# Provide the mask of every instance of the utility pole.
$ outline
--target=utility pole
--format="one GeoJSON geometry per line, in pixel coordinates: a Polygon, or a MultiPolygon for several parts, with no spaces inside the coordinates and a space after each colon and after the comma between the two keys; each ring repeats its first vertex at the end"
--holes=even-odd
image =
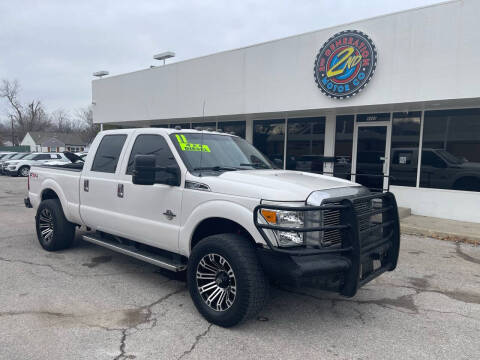
{"type": "Polygon", "coordinates": [[[11,136],[12,146],[15,146],[14,139],[14,119],[12,115],[10,115],[11,121],[11,136]]]}

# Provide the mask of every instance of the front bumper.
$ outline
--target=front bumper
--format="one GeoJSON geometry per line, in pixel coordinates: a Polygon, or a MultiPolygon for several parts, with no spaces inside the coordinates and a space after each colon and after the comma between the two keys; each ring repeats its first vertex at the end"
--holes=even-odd
{"type": "Polygon", "coordinates": [[[391,271],[395,269],[398,260],[400,240],[400,231],[397,205],[394,195],[390,193],[382,193],[358,197],[329,199],[323,202],[321,206],[289,207],[270,205],[258,205],[254,211],[254,223],[267,243],[269,248],[258,248],[258,256],[267,275],[278,281],[294,285],[315,285],[324,289],[338,292],[345,296],[354,296],[360,287],[387,271],[391,271]],[[275,225],[266,224],[258,222],[259,212],[262,208],[267,209],[303,211],[339,211],[339,224],[328,225],[286,230],[275,225]],[[341,242],[335,246],[325,247],[308,245],[292,248],[279,248],[273,245],[266,233],[265,230],[293,231],[307,233],[331,232],[335,231],[340,233],[341,242]]]}
{"type": "Polygon", "coordinates": [[[17,176],[18,174],[18,170],[6,168],[6,169],[3,170],[3,173],[6,175],[13,176],[17,176]]]}
{"type": "Polygon", "coordinates": [[[0,173],[3,175],[10,175],[14,173],[16,174],[18,169],[14,166],[10,166],[5,164],[1,164],[0,169],[0,173]]]}

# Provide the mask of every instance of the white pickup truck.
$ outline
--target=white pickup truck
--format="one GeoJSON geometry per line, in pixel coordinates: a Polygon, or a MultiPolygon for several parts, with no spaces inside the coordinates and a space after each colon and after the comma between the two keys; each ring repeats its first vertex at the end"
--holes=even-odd
{"type": "Polygon", "coordinates": [[[83,226],[82,239],[174,271],[186,271],[189,292],[197,309],[210,322],[226,327],[232,326],[258,313],[267,300],[269,279],[294,285],[311,285],[338,292],[345,296],[353,296],[359,287],[383,273],[396,268],[400,239],[398,213],[395,198],[391,193],[372,193],[361,185],[338,178],[309,173],[275,169],[269,160],[243,138],[219,132],[152,128],[103,131],[97,136],[84,162],[52,166],[32,166],[29,176],[29,190],[25,205],[36,209],[36,227],[39,242],[46,251],[53,251],[67,248],[73,244],[76,227],[83,226]]]}

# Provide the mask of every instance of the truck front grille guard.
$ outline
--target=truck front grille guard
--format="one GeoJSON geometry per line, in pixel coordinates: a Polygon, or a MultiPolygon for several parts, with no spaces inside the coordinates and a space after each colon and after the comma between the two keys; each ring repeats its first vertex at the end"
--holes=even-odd
{"type": "Polygon", "coordinates": [[[397,264],[400,242],[400,230],[397,205],[394,195],[388,192],[352,198],[335,198],[329,199],[319,206],[306,206],[296,207],[269,205],[257,205],[254,210],[254,223],[270,249],[275,252],[295,256],[303,256],[329,254],[342,256],[348,258],[351,263],[350,269],[344,274],[344,285],[340,293],[346,296],[353,296],[359,287],[384,272],[394,270],[397,264]],[[340,212],[340,224],[332,225],[296,228],[268,224],[259,222],[259,215],[262,209],[307,212],[315,211],[336,210],[340,212]],[[265,229],[291,232],[306,233],[337,230],[341,233],[341,247],[314,247],[305,243],[292,249],[276,247],[266,233],[265,229]],[[372,260],[380,261],[381,265],[378,269],[366,271],[362,264],[372,260]]]}

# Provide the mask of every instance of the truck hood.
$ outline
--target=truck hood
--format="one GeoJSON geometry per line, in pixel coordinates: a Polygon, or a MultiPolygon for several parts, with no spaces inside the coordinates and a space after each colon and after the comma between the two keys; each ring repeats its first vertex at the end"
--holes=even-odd
{"type": "Polygon", "coordinates": [[[17,160],[9,160],[4,162],[8,164],[14,163],[17,164],[30,164],[31,162],[31,160],[27,160],[19,159],[17,160]]]}
{"type": "Polygon", "coordinates": [[[459,165],[460,168],[467,170],[480,171],[480,163],[478,162],[474,162],[466,161],[459,165]]]}
{"type": "Polygon", "coordinates": [[[304,172],[283,170],[240,170],[225,172],[218,176],[208,176],[204,174],[202,177],[198,177],[190,175],[187,180],[199,182],[208,185],[213,192],[246,197],[277,201],[305,201],[312,192],[319,190],[350,187],[355,186],[361,187],[361,185],[345,180],[333,177],[304,172]]]}

